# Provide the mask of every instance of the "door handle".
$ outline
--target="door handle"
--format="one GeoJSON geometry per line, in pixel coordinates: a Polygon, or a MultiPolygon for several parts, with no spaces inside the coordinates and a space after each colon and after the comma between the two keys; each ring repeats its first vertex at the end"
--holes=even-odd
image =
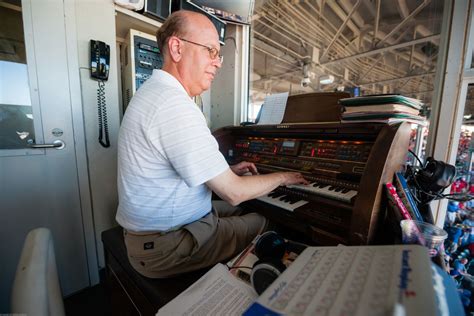
{"type": "Polygon", "coordinates": [[[61,140],[56,140],[52,143],[46,144],[33,144],[29,145],[30,148],[37,149],[45,149],[54,148],[58,150],[60,150],[64,148],[65,147],[65,143],[61,140]]]}

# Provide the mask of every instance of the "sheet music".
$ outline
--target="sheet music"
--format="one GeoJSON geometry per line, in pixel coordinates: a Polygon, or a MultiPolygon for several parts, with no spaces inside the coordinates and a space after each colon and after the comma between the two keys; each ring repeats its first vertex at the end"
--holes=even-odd
{"type": "Polygon", "coordinates": [[[315,247],[308,247],[293,263],[258,299],[244,314],[244,316],[269,315],[351,315],[359,316],[376,315],[395,315],[394,309],[401,308],[409,315],[436,315],[435,293],[432,287],[432,277],[427,249],[416,245],[394,245],[390,246],[315,247]]]}
{"type": "Polygon", "coordinates": [[[202,277],[178,296],[160,309],[156,316],[179,315],[187,316],[194,315],[215,315],[240,316],[245,310],[257,298],[257,294],[251,287],[235,277],[231,274],[225,265],[218,263],[202,277]]]}
{"type": "Polygon", "coordinates": [[[282,122],[286,107],[286,105],[289,93],[285,92],[286,93],[273,94],[266,97],[262,108],[262,112],[259,120],[257,125],[278,124],[282,122]]]}

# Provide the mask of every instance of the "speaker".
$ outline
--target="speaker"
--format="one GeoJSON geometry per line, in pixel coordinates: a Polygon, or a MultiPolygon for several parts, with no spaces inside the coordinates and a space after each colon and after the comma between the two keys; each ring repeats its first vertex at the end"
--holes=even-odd
{"type": "Polygon", "coordinates": [[[285,240],[282,236],[273,231],[268,231],[260,236],[255,245],[255,253],[259,260],[254,264],[252,270],[250,278],[251,280],[251,284],[259,295],[264,292],[267,287],[272,284],[275,279],[286,269],[286,267],[282,260],[286,252],[290,251],[299,254],[306,248],[306,245],[285,240]]]}

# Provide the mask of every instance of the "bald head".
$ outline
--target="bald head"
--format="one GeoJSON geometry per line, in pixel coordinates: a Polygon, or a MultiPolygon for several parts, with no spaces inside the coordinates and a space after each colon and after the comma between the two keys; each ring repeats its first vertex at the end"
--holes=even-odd
{"type": "Polygon", "coordinates": [[[180,10],[174,12],[168,17],[164,23],[158,30],[156,34],[157,44],[160,51],[163,55],[167,55],[167,50],[168,40],[171,36],[175,36],[180,38],[187,37],[188,33],[198,32],[201,25],[212,25],[213,28],[212,22],[204,15],[196,12],[184,10],[180,10]]]}
{"type": "Polygon", "coordinates": [[[181,84],[187,92],[189,96],[196,96],[209,88],[218,70],[221,66],[220,49],[219,37],[216,29],[208,17],[202,14],[190,11],[176,11],[167,19],[157,33],[157,42],[163,58],[163,63],[162,70],[174,76],[181,84]]]}

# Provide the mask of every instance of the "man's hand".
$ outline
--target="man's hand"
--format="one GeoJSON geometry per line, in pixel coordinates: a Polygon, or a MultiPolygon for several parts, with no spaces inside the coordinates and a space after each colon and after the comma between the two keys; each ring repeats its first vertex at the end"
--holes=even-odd
{"type": "Polygon", "coordinates": [[[301,173],[295,172],[283,172],[279,174],[281,174],[283,178],[283,181],[281,185],[287,185],[302,184],[306,185],[310,182],[306,180],[301,173]]]}
{"type": "Polygon", "coordinates": [[[231,169],[236,175],[241,176],[245,174],[250,172],[253,175],[257,175],[258,173],[256,166],[252,163],[244,161],[243,161],[239,163],[230,167],[231,169]]]}
{"type": "Polygon", "coordinates": [[[280,185],[286,185],[299,184],[306,185],[310,183],[298,172],[277,172],[260,175],[251,176],[247,177],[238,175],[248,172],[256,174],[257,170],[253,163],[243,162],[231,167],[224,172],[206,182],[210,189],[216,193],[220,197],[224,200],[235,206],[245,201],[259,197],[272,191],[280,185]]]}

